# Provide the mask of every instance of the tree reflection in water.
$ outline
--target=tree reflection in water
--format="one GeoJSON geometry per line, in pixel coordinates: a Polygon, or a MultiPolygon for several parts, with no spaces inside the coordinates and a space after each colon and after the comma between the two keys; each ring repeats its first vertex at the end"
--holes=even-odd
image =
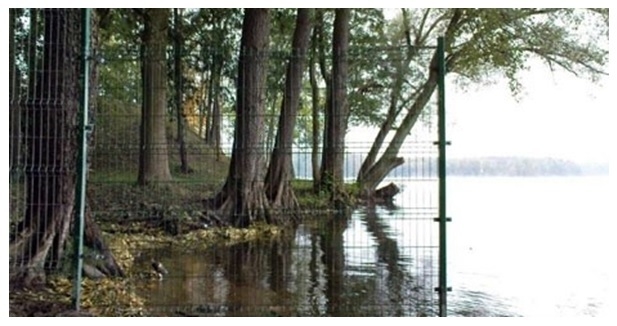
{"type": "MultiPolygon", "coordinates": [[[[292,232],[287,232],[281,240],[237,244],[229,247],[219,247],[203,253],[190,255],[170,254],[164,261],[170,272],[170,277],[146,291],[151,306],[183,307],[183,314],[206,316],[401,316],[433,315],[434,296],[431,272],[425,273],[420,270],[433,262],[415,254],[419,251],[409,243],[410,236],[401,237],[387,210],[372,208],[361,208],[354,213],[344,212],[318,217],[299,226],[292,232]]],[[[400,217],[394,214],[398,222],[400,217]]]]}

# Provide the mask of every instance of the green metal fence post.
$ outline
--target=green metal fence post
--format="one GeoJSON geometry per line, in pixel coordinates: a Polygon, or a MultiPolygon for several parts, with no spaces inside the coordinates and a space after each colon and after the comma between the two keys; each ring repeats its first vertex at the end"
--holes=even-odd
{"type": "Polygon", "coordinates": [[[79,137],[80,142],[77,160],[77,176],[75,204],[74,245],[74,271],[75,275],[73,289],[72,304],[76,311],[80,309],[81,282],[82,278],[83,256],[83,238],[85,219],[84,220],[85,208],[86,176],[87,170],[87,143],[88,127],[89,83],[90,68],[89,64],[90,56],[90,32],[91,9],[82,9],[82,49],[83,51],[81,60],[82,66],[82,94],[80,106],[79,137]]]}
{"type": "Polygon", "coordinates": [[[445,76],[446,72],[445,61],[445,51],[444,38],[439,36],[437,49],[438,61],[438,148],[439,155],[438,162],[439,190],[439,286],[439,316],[447,317],[447,293],[449,289],[447,285],[447,247],[446,230],[448,219],[446,213],[446,147],[447,143],[446,138],[445,109],[445,76]]]}

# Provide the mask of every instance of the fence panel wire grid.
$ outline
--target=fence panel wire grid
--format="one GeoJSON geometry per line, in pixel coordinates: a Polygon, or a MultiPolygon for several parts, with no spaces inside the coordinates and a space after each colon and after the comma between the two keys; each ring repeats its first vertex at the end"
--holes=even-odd
{"type": "MultiPolygon", "coordinates": [[[[237,91],[235,81],[237,66],[230,65],[221,70],[214,64],[200,66],[199,77],[186,77],[197,73],[188,54],[181,58],[184,73],[181,98],[177,98],[171,47],[152,45],[152,52],[140,50],[139,43],[124,44],[102,35],[106,42],[94,41],[89,114],[93,128],[89,140],[85,250],[84,257],[83,308],[101,315],[200,316],[437,316],[439,227],[435,221],[439,210],[436,95],[432,98],[397,153],[402,163],[376,184],[387,192],[381,198],[355,198],[343,208],[328,204],[325,192],[315,192],[313,162],[320,162],[324,154],[322,130],[313,148],[313,121],[316,116],[323,129],[328,84],[320,75],[316,86],[309,83],[308,67],[305,72],[293,144],[282,152],[291,153],[291,185],[298,204],[290,208],[271,205],[269,215],[281,219],[294,215],[292,226],[281,228],[268,224],[268,218],[248,228],[232,228],[222,214],[210,213],[206,202],[225,187],[234,148],[235,105],[243,93],[237,91]],[[147,103],[163,103],[160,113],[143,108],[147,103]],[[312,102],[320,109],[318,115],[312,113],[312,102]]],[[[78,144],[76,129],[79,113],[80,11],[64,9],[40,10],[12,10],[11,52],[10,133],[10,272],[13,276],[39,267],[47,285],[58,291],[71,280],[72,240],[71,230],[78,163],[73,160],[78,144]]],[[[256,148],[243,148],[260,156],[258,175],[263,182],[276,141],[288,53],[274,51],[268,54],[266,86],[263,90],[262,136],[256,148]]],[[[361,194],[355,183],[377,131],[362,126],[362,115],[351,115],[345,140],[343,171],[346,193],[361,194]]],[[[392,87],[385,84],[371,91],[366,76],[351,70],[346,87],[350,110],[385,111],[392,87]],[[361,109],[361,91],[373,102],[361,109]]],[[[383,49],[356,49],[345,56],[352,67],[372,58],[386,69],[401,60],[400,48],[383,49]]],[[[227,53],[203,51],[206,57],[218,60],[227,53]]],[[[419,64],[416,73],[422,75],[426,69],[419,64]]],[[[433,50],[418,56],[430,59],[433,50]]],[[[410,104],[401,99],[401,110],[410,104]]],[[[412,86],[405,90],[412,96],[412,86]]]]}

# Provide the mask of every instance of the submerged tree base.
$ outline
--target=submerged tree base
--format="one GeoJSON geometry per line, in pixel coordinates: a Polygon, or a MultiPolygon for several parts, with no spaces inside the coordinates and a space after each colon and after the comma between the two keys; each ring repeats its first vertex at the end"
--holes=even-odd
{"type": "Polygon", "coordinates": [[[400,192],[400,188],[394,183],[391,183],[387,185],[376,190],[372,192],[368,191],[364,191],[359,198],[361,203],[368,205],[385,205],[390,206],[394,204],[394,197],[400,192]]]}
{"type": "Polygon", "coordinates": [[[152,316],[147,307],[149,301],[139,294],[140,290],[160,281],[152,271],[147,256],[153,252],[171,247],[181,251],[193,253],[210,249],[214,246],[228,246],[245,242],[277,239],[285,233],[284,229],[259,222],[250,228],[210,227],[199,230],[192,230],[173,236],[160,227],[152,227],[157,224],[146,221],[108,224],[102,226],[103,235],[120,268],[125,271],[125,277],[91,279],[87,277],[82,282],[82,303],[80,312],[73,311],[71,304],[73,284],[69,277],[61,275],[54,275],[40,280],[39,287],[19,290],[11,288],[9,295],[9,316],[152,316]]]}

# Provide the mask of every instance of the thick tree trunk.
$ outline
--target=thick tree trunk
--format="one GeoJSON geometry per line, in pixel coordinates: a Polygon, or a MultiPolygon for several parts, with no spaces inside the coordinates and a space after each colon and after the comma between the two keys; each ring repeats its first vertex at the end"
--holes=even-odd
{"type": "Polygon", "coordinates": [[[144,36],[143,78],[144,92],[143,97],[144,103],[142,115],[142,125],[139,174],[138,183],[142,185],[167,181],[171,180],[171,174],[169,168],[165,121],[167,103],[166,96],[167,83],[166,62],[166,45],[169,9],[146,9],[144,36]]]}
{"type": "Polygon", "coordinates": [[[246,9],[243,24],[237,86],[236,124],[234,132],[234,138],[232,155],[228,177],[223,188],[208,204],[208,208],[217,210],[224,216],[229,216],[229,222],[233,225],[239,227],[246,227],[256,221],[276,222],[267,215],[268,204],[264,188],[263,158],[264,124],[264,86],[266,79],[267,60],[268,56],[267,52],[269,39],[269,9],[246,9]]]}
{"type": "Polygon", "coordinates": [[[327,106],[326,107],[326,121],[324,136],[324,142],[321,169],[321,178],[322,188],[332,194],[334,200],[338,200],[339,192],[343,191],[342,186],[344,179],[344,165],[345,137],[347,125],[347,98],[346,93],[348,64],[347,63],[347,53],[349,45],[349,31],[350,9],[336,9],[333,36],[333,64],[330,88],[327,106]]]}
{"type": "Polygon", "coordinates": [[[43,9],[45,27],[44,40],[44,58],[42,69],[37,76],[37,98],[28,99],[27,115],[28,123],[25,129],[27,136],[26,187],[26,215],[17,227],[16,237],[10,244],[11,257],[18,271],[11,279],[11,283],[30,286],[43,281],[45,276],[44,270],[51,271],[59,267],[72,216],[75,193],[75,176],[76,168],[75,155],[77,135],[77,116],[79,105],[78,83],[79,69],[79,10],[61,9],[43,9]]]}
{"type": "Polygon", "coordinates": [[[304,69],[305,59],[310,39],[311,25],[311,9],[298,9],[297,14],[296,26],[292,43],[292,53],[289,60],[286,75],[284,96],[278,123],[278,128],[275,143],[266,177],[266,194],[271,203],[273,208],[293,211],[299,206],[291,185],[292,176],[292,161],[293,133],[295,126],[298,108],[300,104],[300,96],[302,88],[302,77],[304,69]]]}
{"type": "Polygon", "coordinates": [[[320,155],[319,151],[320,147],[320,120],[319,107],[320,93],[317,81],[315,68],[317,53],[317,29],[315,28],[313,32],[311,48],[311,56],[309,64],[309,76],[312,94],[312,146],[311,157],[312,167],[313,187],[316,192],[318,190],[320,183],[320,155]]]}
{"type": "Polygon", "coordinates": [[[179,153],[181,164],[180,169],[180,173],[187,174],[193,171],[189,166],[188,161],[185,142],[185,127],[186,122],[182,107],[183,83],[182,61],[181,60],[183,43],[181,25],[181,21],[179,9],[175,8],[174,11],[174,27],[175,31],[174,46],[174,51],[175,93],[175,98],[177,130],[177,140],[179,147],[179,153]]]}

